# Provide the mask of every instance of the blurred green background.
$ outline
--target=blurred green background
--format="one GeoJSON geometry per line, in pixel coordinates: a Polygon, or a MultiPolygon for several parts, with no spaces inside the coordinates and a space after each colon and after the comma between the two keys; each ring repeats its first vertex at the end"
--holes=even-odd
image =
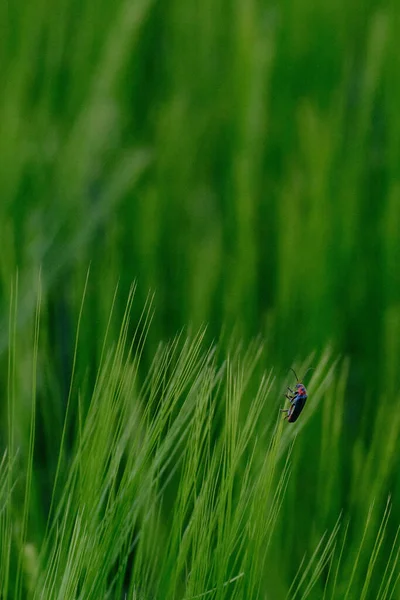
{"type": "Polygon", "coordinates": [[[0,219],[1,361],[6,374],[10,285],[18,269],[19,303],[18,327],[22,335],[35,310],[37,273],[42,272],[46,354],[43,369],[41,417],[44,452],[51,455],[52,441],[61,431],[72,366],[76,325],[86,274],[91,265],[87,301],[90,311],[83,323],[77,368],[94,376],[111,301],[118,281],[117,311],[122,316],[132,280],[138,285],[133,311],[139,317],[151,289],[155,294],[155,312],[145,352],[152,355],[159,340],[169,338],[184,328],[206,325],[209,339],[248,341],[259,333],[265,341],[267,363],[283,378],[289,366],[321,354],[329,343],[334,354],[347,358],[340,366],[345,389],[339,424],[331,438],[325,435],[321,450],[321,429],[334,420],[336,396],[331,392],[328,409],[310,422],[296,450],[290,505],[300,507],[305,519],[282,532],[293,537],[291,554],[297,569],[303,550],[295,544],[314,517],[331,526],[344,506],[363,515],[373,496],[383,505],[389,493],[393,495],[395,520],[400,520],[400,489],[397,475],[400,367],[400,58],[398,42],[400,3],[285,0],[279,3],[257,0],[112,0],[19,0],[0,3],[0,219]],[[336,455],[331,464],[318,464],[318,456],[336,455]],[[341,447],[329,448],[330,438],[341,447]],[[328,476],[330,489],[320,482],[328,476]]]}

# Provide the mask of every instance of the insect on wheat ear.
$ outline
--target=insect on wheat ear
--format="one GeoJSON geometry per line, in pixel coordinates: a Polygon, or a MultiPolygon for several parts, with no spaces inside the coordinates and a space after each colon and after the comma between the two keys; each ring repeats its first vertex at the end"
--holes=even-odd
{"type": "MultiPolygon", "coordinates": [[[[289,400],[290,404],[289,409],[281,409],[281,412],[285,412],[286,414],[284,418],[291,423],[295,422],[298,418],[304,407],[308,396],[307,391],[301,380],[300,381],[296,373],[293,368],[289,368],[294,374],[296,378],[296,383],[295,390],[293,390],[289,387],[287,388],[288,392],[283,395],[289,400]]],[[[315,370],[312,368],[308,368],[303,378],[305,377],[310,370],[315,370]]]]}

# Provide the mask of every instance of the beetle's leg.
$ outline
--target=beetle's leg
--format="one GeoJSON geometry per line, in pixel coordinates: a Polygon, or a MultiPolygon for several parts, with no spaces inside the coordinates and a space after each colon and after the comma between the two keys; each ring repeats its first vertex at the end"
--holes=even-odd
{"type": "Polygon", "coordinates": [[[287,388],[292,394],[295,394],[294,390],[292,390],[288,385],[287,388]]]}
{"type": "Polygon", "coordinates": [[[283,420],[284,420],[288,418],[289,409],[280,409],[280,412],[286,413],[283,417],[282,421],[283,420]]]}

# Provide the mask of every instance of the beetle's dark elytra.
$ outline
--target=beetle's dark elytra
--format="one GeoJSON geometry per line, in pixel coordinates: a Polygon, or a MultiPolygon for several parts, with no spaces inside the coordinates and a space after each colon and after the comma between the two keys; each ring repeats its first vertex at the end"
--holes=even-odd
{"type": "Polygon", "coordinates": [[[298,418],[300,414],[303,409],[307,399],[307,395],[303,395],[301,396],[297,395],[294,399],[292,404],[288,412],[287,417],[288,422],[292,422],[291,423],[295,422],[298,418]]]}

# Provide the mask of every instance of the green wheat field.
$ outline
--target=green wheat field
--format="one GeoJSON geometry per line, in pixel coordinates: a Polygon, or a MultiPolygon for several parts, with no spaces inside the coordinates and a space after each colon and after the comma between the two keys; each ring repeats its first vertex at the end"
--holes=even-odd
{"type": "Polygon", "coordinates": [[[387,600],[400,598],[400,231],[400,3],[369,0],[351,2],[295,0],[0,0],[0,600],[387,600]],[[304,380],[309,396],[298,422],[291,424],[282,419],[286,388],[297,383],[290,367],[304,380]]]}

